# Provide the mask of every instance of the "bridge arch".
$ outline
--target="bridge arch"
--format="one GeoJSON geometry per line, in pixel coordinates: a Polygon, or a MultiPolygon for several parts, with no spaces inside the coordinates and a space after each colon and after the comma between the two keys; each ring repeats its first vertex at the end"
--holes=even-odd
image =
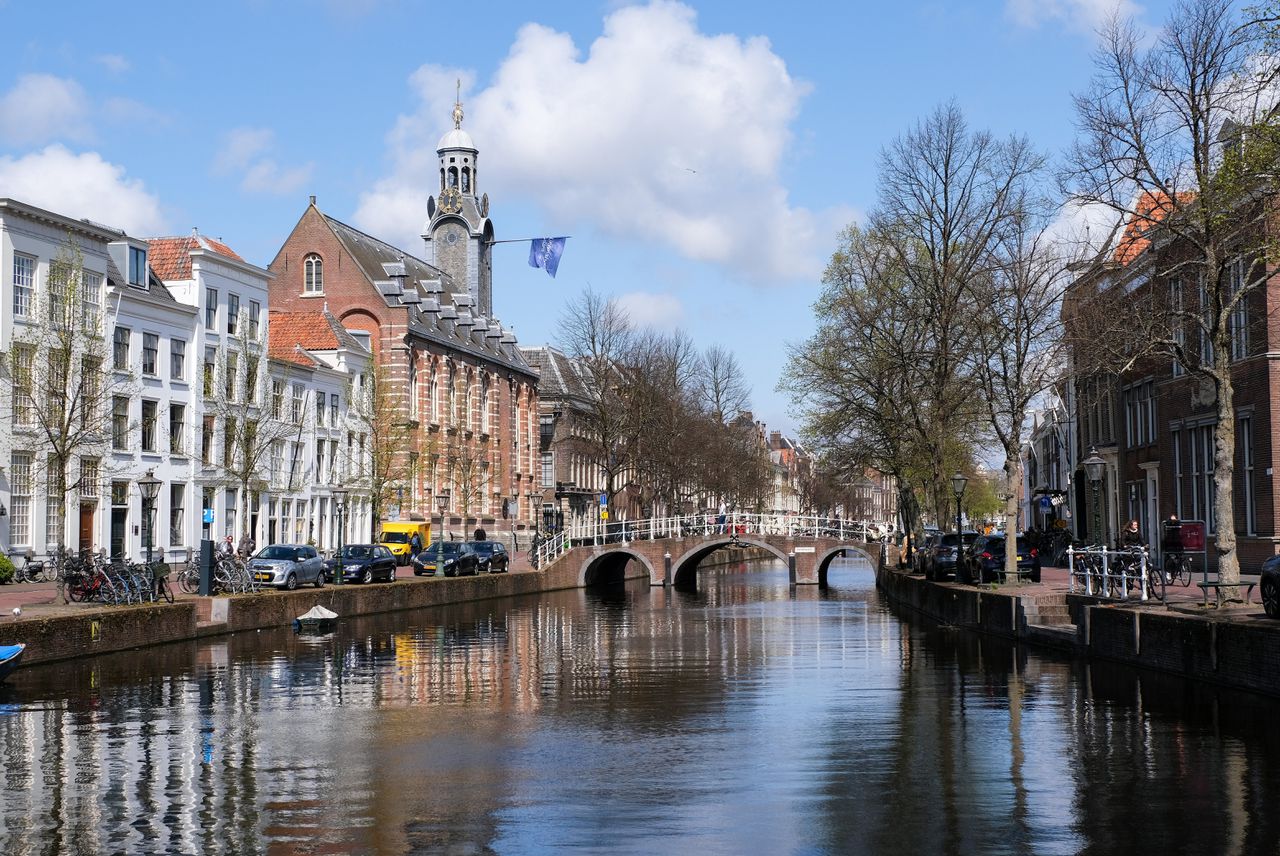
{"type": "Polygon", "coordinates": [[[682,555],[673,559],[671,566],[671,581],[675,587],[693,588],[696,583],[696,570],[700,562],[713,552],[723,547],[740,546],[749,546],[758,548],[770,553],[785,565],[789,565],[787,554],[767,541],[748,536],[739,535],[735,536],[727,536],[703,542],[688,550],[682,555]]]}
{"type": "Polygon", "coordinates": [[[579,586],[584,587],[596,585],[620,583],[626,579],[626,566],[632,559],[644,567],[651,582],[659,578],[650,562],[642,553],[621,546],[598,553],[593,553],[584,560],[578,574],[579,586]]]}
{"type": "Polygon", "coordinates": [[[824,588],[828,586],[828,572],[832,561],[838,558],[849,558],[849,554],[864,559],[874,569],[878,563],[878,558],[874,558],[862,547],[851,544],[844,544],[828,549],[819,554],[815,558],[815,565],[818,585],[824,588]]]}

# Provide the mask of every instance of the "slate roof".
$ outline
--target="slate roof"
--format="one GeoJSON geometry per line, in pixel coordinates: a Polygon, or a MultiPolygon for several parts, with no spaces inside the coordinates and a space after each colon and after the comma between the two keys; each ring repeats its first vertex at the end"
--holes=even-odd
{"type": "Polygon", "coordinates": [[[593,400],[590,380],[580,363],[552,346],[519,349],[526,362],[539,373],[539,398],[543,400],[572,399],[585,404],[593,400]]]}
{"type": "Polygon", "coordinates": [[[203,249],[243,263],[244,259],[223,243],[197,233],[189,236],[179,237],[160,237],[148,239],[149,245],[148,259],[152,268],[162,280],[187,280],[191,278],[191,251],[198,249],[203,249]]]}
{"type": "Polygon", "coordinates": [[[177,300],[167,288],[153,267],[149,267],[148,275],[149,287],[145,290],[129,285],[109,254],[107,260],[107,282],[108,288],[115,288],[127,294],[142,296],[149,296],[152,301],[157,303],[191,308],[177,300]]]}
{"type": "Polygon", "coordinates": [[[535,374],[523,355],[513,332],[500,326],[496,319],[473,316],[470,295],[455,283],[448,274],[405,251],[320,212],[329,226],[361,271],[388,305],[407,307],[410,317],[409,334],[454,350],[528,374],[535,374]]]}

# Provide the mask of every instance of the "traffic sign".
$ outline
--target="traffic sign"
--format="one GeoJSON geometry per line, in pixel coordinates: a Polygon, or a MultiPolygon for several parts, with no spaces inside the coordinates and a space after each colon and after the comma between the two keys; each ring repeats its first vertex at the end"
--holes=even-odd
{"type": "Polygon", "coordinates": [[[599,497],[599,503],[601,507],[606,507],[608,503],[607,502],[607,494],[602,493],[599,497]]]}
{"type": "Polygon", "coordinates": [[[203,524],[212,524],[214,521],[214,510],[211,508],[204,508],[202,514],[202,520],[203,524]]]}

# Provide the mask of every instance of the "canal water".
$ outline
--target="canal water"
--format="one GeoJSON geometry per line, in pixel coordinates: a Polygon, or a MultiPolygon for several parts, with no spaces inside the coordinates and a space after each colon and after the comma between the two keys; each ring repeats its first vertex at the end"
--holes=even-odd
{"type": "Polygon", "coordinates": [[[785,568],[766,563],[703,568],[696,594],[635,584],[609,591],[575,591],[345,621],[334,635],[302,638],[282,629],[21,670],[0,691],[0,852],[7,854],[436,853],[825,854],[1275,853],[1280,845],[1280,704],[1120,667],[1089,665],[896,615],[877,595],[869,566],[849,562],[832,568],[830,589],[788,588],[785,568]]]}

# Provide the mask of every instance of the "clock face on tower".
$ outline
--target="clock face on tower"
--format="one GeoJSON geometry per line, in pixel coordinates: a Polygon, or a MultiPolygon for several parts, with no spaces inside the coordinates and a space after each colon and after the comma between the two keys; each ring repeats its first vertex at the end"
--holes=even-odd
{"type": "Polygon", "coordinates": [[[448,187],[441,191],[439,203],[441,211],[445,213],[457,213],[461,210],[462,204],[462,198],[461,194],[456,187],[448,187]]]}

